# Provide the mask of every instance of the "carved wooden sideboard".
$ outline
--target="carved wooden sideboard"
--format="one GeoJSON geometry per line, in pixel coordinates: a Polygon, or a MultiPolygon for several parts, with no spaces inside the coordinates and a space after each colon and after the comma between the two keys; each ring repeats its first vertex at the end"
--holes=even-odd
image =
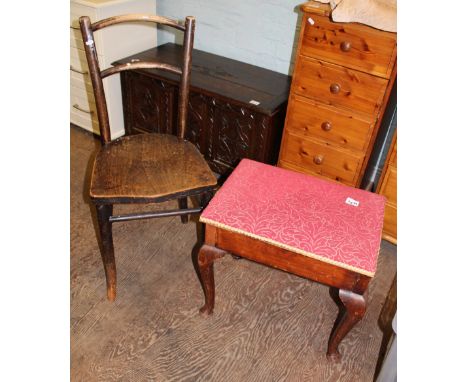
{"type": "Polygon", "coordinates": [[[360,185],[396,75],[396,33],[385,32],[362,24],[333,22],[330,17],[330,5],[311,1],[302,5],[303,18],[284,132],[280,151],[279,166],[301,172],[324,177],[356,187],[360,185]]]}
{"type": "MultiPolygon", "coordinates": [[[[204,155],[213,170],[222,175],[227,175],[243,157],[271,164],[276,164],[280,144],[290,86],[290,77],[276,72],[194,49],[193,54],[192,71],[187,132],[186,136],[204,155]]],[[[177,114],[177,78],[174,74],[152,69],[121,73],[122,94],[126,134],[132,134],[154,132],[175,134],[177,114]]],[[[120,60],[113,64],[128,62],[132,60],[157,60],[176,65],[181,56],[182,48],[178,45],[169,43],[120,60]]]]}

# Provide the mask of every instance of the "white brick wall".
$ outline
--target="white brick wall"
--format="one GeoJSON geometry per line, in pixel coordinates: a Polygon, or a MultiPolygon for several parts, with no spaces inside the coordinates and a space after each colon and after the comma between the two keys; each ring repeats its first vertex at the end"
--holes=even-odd
{"type": "MultiPolygon", "coordinates": [[[[294,61],[293,52],[293,44],[295,53],[299,33],[301,13],[298,6],[305,2],[300,0],[157,0],[157,14],[177,19],[181,19],[189,15],[196,17],[195,48],[212,53],[238,60],[286,74],[292,74],[294,61]]],[[[175,33],[160,29],[158,33],[158,43],[174,42],[181,43],[181,36],[175,33]]]]}

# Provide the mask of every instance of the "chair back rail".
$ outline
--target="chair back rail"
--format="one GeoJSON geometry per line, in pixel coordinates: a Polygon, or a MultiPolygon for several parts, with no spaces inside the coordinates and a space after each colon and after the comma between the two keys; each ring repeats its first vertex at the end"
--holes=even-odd
{"type": "Polygon", "coordinates": [[[137,22],[142,21],[147,22],[151,22],[168,26],[173,27],[182,31],[186,31],[186,26],[179,23],[179,21],[164,17],[155,15],[140,14],[134,13],[136,14],[128,14],[110,17],[96,22],[92,24],[92,28],[93,32],[102,28],[121,23],[132,22],[137,22]]]}
{"type": "Polygon", "coordinates": [[[80,17],[79,21],[94,94],[95,98],[100,130],[101,142],[104,146],[111,141],[109,119],[103,83],[103,79],[111,75],[130,70],[143,69],[156,69],[168,71],[177,74],[181,76],[179,87],[178,104],[178,124],[177,137],[184,139],[185,136],[188,108],[190,77],[194,37],[195,19],[190,16],[186,17],[184,26],[177,21],[160,16],[140,14],[129,14],[124,15],[115,16],[91,23],[89,17],[85,16],[80,17]],[[98,58],[94,36],[93,32],[112,25],[129,22],[151,22],[164,25],[175,28],[184,32],[184,39],[182,63],[181,67],[159,62],[131,62],[111,67],[101,71],[98,58]]]}
{"type": "Polygon", "coordinates": [[[103,79],[111,75],[124,71],[128,70],[143,69],[160,69],[175,73],[176,74],[182,75],[182,69],[173,65],[161,63],[153,62],[140,61],[136,62],[121,64],[111,67],[101,72],[101,78],[103,79]]]}

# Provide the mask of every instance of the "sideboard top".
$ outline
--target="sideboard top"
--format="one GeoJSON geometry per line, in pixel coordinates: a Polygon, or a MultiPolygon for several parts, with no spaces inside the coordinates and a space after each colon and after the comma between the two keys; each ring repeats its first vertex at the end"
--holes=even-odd
{"type": "MultiPolygon", "coordinates": [[[[290,76],[242,62],[195,49],[193,49],[191,84],[191,88],[201,90],[205,93],[209,93],[236,101],[262,113],[272,114],[288,99],[291,80],[290,76]]],[[[142,61],[158,61],[175,65],[179,65],[182,57],[182,46],[172,43],[167,43],[156,47],[116,61],[112,65],[129,62],[133,59],[138,59],[142,61]]],[[[165,71],[152,69],[142,69],[138,71],[175,83],[179,81],[179,76],[165,71]]]]}

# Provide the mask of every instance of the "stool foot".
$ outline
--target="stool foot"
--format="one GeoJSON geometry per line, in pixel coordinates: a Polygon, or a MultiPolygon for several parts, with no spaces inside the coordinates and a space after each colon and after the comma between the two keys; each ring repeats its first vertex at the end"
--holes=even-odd
{"type": "Polygon", "coordinates": [[[205,305],[200,309],[200,313],[207,315],[212,314],[214,308],[215,294],[213,264],[214,260],[221,258],[225,255],[225,251],[209,245],[205,244],[200,249],[198,256],[198,264],[200,273],[200,277],[205,296],[205,305]]]}
{"type": "Polygon", "coordinates": [[[362,319],[366,310],[366,302],[363,296],[350,291],[339,289],[339,298],[343,303],[346,310],[344,314],[339,321],[335,328],[332,332],[329,340],[327,354],[327,358],[335,361],[340,360],[341,356],[338,350],[338,345],[342,340],[354,326],[358,322],[362,319]]]}

